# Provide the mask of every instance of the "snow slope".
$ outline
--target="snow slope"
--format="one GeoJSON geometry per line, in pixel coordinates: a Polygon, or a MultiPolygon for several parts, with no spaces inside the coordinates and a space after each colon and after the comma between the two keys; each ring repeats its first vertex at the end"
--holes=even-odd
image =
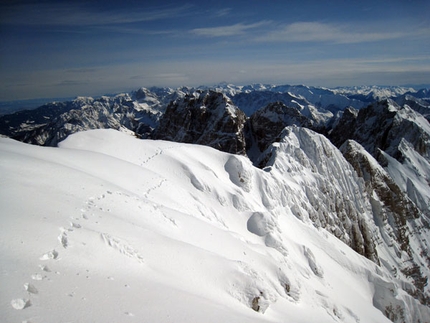
{"type": "MultiPolygon", "coordinates": [[[[112,130],[95,130],[73,134],[61,143],[59,148],[33,146],[0,137],[0,203],[1,207],[0,240],[1,267],[0,320],[4,322],[264,322],[391,322],[386,316],[400,322],[430,322],[429,308],[420,306],[399,287],[401,283],[386,269],[361,256],[325,230],[294,215],[288,200],[279,200],[279,194],[284,188],[298,191],[299,178],[293,182],[274,171],[255,169],[246,157],[223,153],[208,147],[149,140],[138,140],[129,135],[112,130]]],[[[302,182],[313,180],[310,170],[302,175],[302,182]]]]}

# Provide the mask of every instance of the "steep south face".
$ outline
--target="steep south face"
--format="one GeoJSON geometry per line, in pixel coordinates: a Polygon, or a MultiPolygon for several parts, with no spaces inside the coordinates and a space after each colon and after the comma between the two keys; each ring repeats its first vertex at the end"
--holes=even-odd
{"type": "Polygon", "coordinates": [[[159,125],[154,132],[153,138],[171,141],[206,145],[222,151],[237,154],[245,154],[246,146],[244,128],[246,120],[245,114],[234,105],[229,98],[221,93],[210,91],[190,93],[184,97],[170,103],[161,119],[159,125]]]}
{"type": "Polygon", "coordinates": [[[391,100],[385,100],[373,104],[357,112],[347,110],[330,133],[330,139],[338,148],[348,139],[352,139],[360,144],[379,162],[398,185],[420,209],[423,214],[427,216],[427,222],[430,215],[430,171],[430,124],[423,116],[412,109],[408,105],[400,106],[391,100]]]}
{"type": "Polygon", "coordinates": [[[378,228],[380,235],[375,235],[378,249],[384,251],[379,253],[384,256],[383,262],[389,262],[385,255],[390,255],[392,265],[396,268],[397,273],[413,284],[414,288],[405,285],[405,290],[423,303],[429,305],[430,295],[427,285],[427,278],[430,274],[430,259],[427,255],[430,238],[430,232],[428,224],[424,221],[425,217],[419,209],[406,194],[394,181],[391,177],[367,151],[359,144],[352,140],[348,140],[339,149],[354,168],[359,177],[363,178],[372,209],[374,223],[378,228]]]}
{"type": "MultiPolygon", "coordinates": [[[[428,287],[427,278],[430,273],[430,260],[428,256],[428,247],[430,243],[430,231],[421,212],[402,190],[396,184],[390,176],[362,146],[350,140],[339,150],[325,137],[305,128],[292,126],[284,129],[280,136],[280,140],[269,147],[262,158],[264,162],[264,170],[277,178],[282,178],[283,186],[282,193],[286,195],[280,198],[296,217],[305,222],[309,222],[328,231],[350,246],[355,251],[390,271],[399,281],[398,286],[422,304],[428,305],[430,293],[428,287]]],[[[397,317],[408,308],[404,304],[395,309],[397,317]]],[[[387,303],[382,308],[391,306],[387,303]]]]}
{"type": "Polygon", "coordinates": [[[357,175],[350,164],[346,161],[339,150],[324,136],[303,127],[292,126],[284,129],[280,135],[279,142],[273,143],[261,157],[260,166],[284,179],[287,184],[284,190],[289,192],[289,205],[293,213],[300,219],[304,221],[311,221],[315,226],[324,228],[351,247],[360,254],[379,264],[378,255],[372,237],[374,233],[371,229],[370,225],[372,218],[371,207],[364,188],[364,183],[357,175]]]}

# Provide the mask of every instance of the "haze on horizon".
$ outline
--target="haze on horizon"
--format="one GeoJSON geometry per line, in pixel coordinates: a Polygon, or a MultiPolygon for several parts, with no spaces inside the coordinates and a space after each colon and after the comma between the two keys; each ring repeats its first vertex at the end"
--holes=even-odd
{"type": "Polygon", "coordinates": [[[357,1],[334,0],[325,2],[308,0],[298,1],[260,0],[220,1],[109,1],[3,1],[0,7],[0,101],[113,93],[135,89],[144,86],[183,86],[212,85],[223,81],[237,84],[264,83],[327,86],[429,84],[430,77],[430,2],[425,0],[357,1]]]}

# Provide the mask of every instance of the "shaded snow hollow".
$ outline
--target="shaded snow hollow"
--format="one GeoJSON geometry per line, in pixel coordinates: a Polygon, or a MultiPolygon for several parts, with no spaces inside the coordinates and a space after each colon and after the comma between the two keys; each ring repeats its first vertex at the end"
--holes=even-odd
{"type": "MultiPolygon", "coordinates": [[[[96,130],[73,134],[56,148],[32,146],[0,137],[0,201],[2,208],[0,229],[1,269],[0,318],[2,322],[231,322],[391,322],[385,315],[388,307],[404,309],[404,322],[429,321],[429,312],[404,292],[390,272],[360,255],[325,230],[314,226],[306,214],[305,194],[290,198],[300,191],[302,183],[322,183],[310,171],[289,177],[282,176],[282,163],[274,163],[273,170],[254,168],[246,157],[223,153],[208,147],[149,140],[138,140],[129,135],[112,130],[96,130]]],[[[331,165],[313,165],[316,175],[331,165]]],[[[309,133],[300,133],[300,140],[310,139],[309,133]]],[[[345,186],[353,195],[358,188],[345,186]]],[[[350,185],[343,178],[338,184],[350,185]]],[[[325,149],[324,145],[313,148],[325,149]]],[[[299,167],[295,162],[290,167],[299,167]]]]}

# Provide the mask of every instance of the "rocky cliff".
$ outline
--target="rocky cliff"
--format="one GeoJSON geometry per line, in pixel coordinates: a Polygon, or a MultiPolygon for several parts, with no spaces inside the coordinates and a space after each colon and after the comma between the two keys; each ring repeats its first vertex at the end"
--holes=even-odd
{"type": "Polygon", "coordinates": [[[159,125],[153,134],[153,138],[178,142],[190,143],[210,146],[222,151],[237,154],[246,154],[246,145],[244,127],[246,120],[245,114],[234,105],[229,98],[221,93],[213,91],[198,91],[172,102],[168,105],[159,125]]]}

